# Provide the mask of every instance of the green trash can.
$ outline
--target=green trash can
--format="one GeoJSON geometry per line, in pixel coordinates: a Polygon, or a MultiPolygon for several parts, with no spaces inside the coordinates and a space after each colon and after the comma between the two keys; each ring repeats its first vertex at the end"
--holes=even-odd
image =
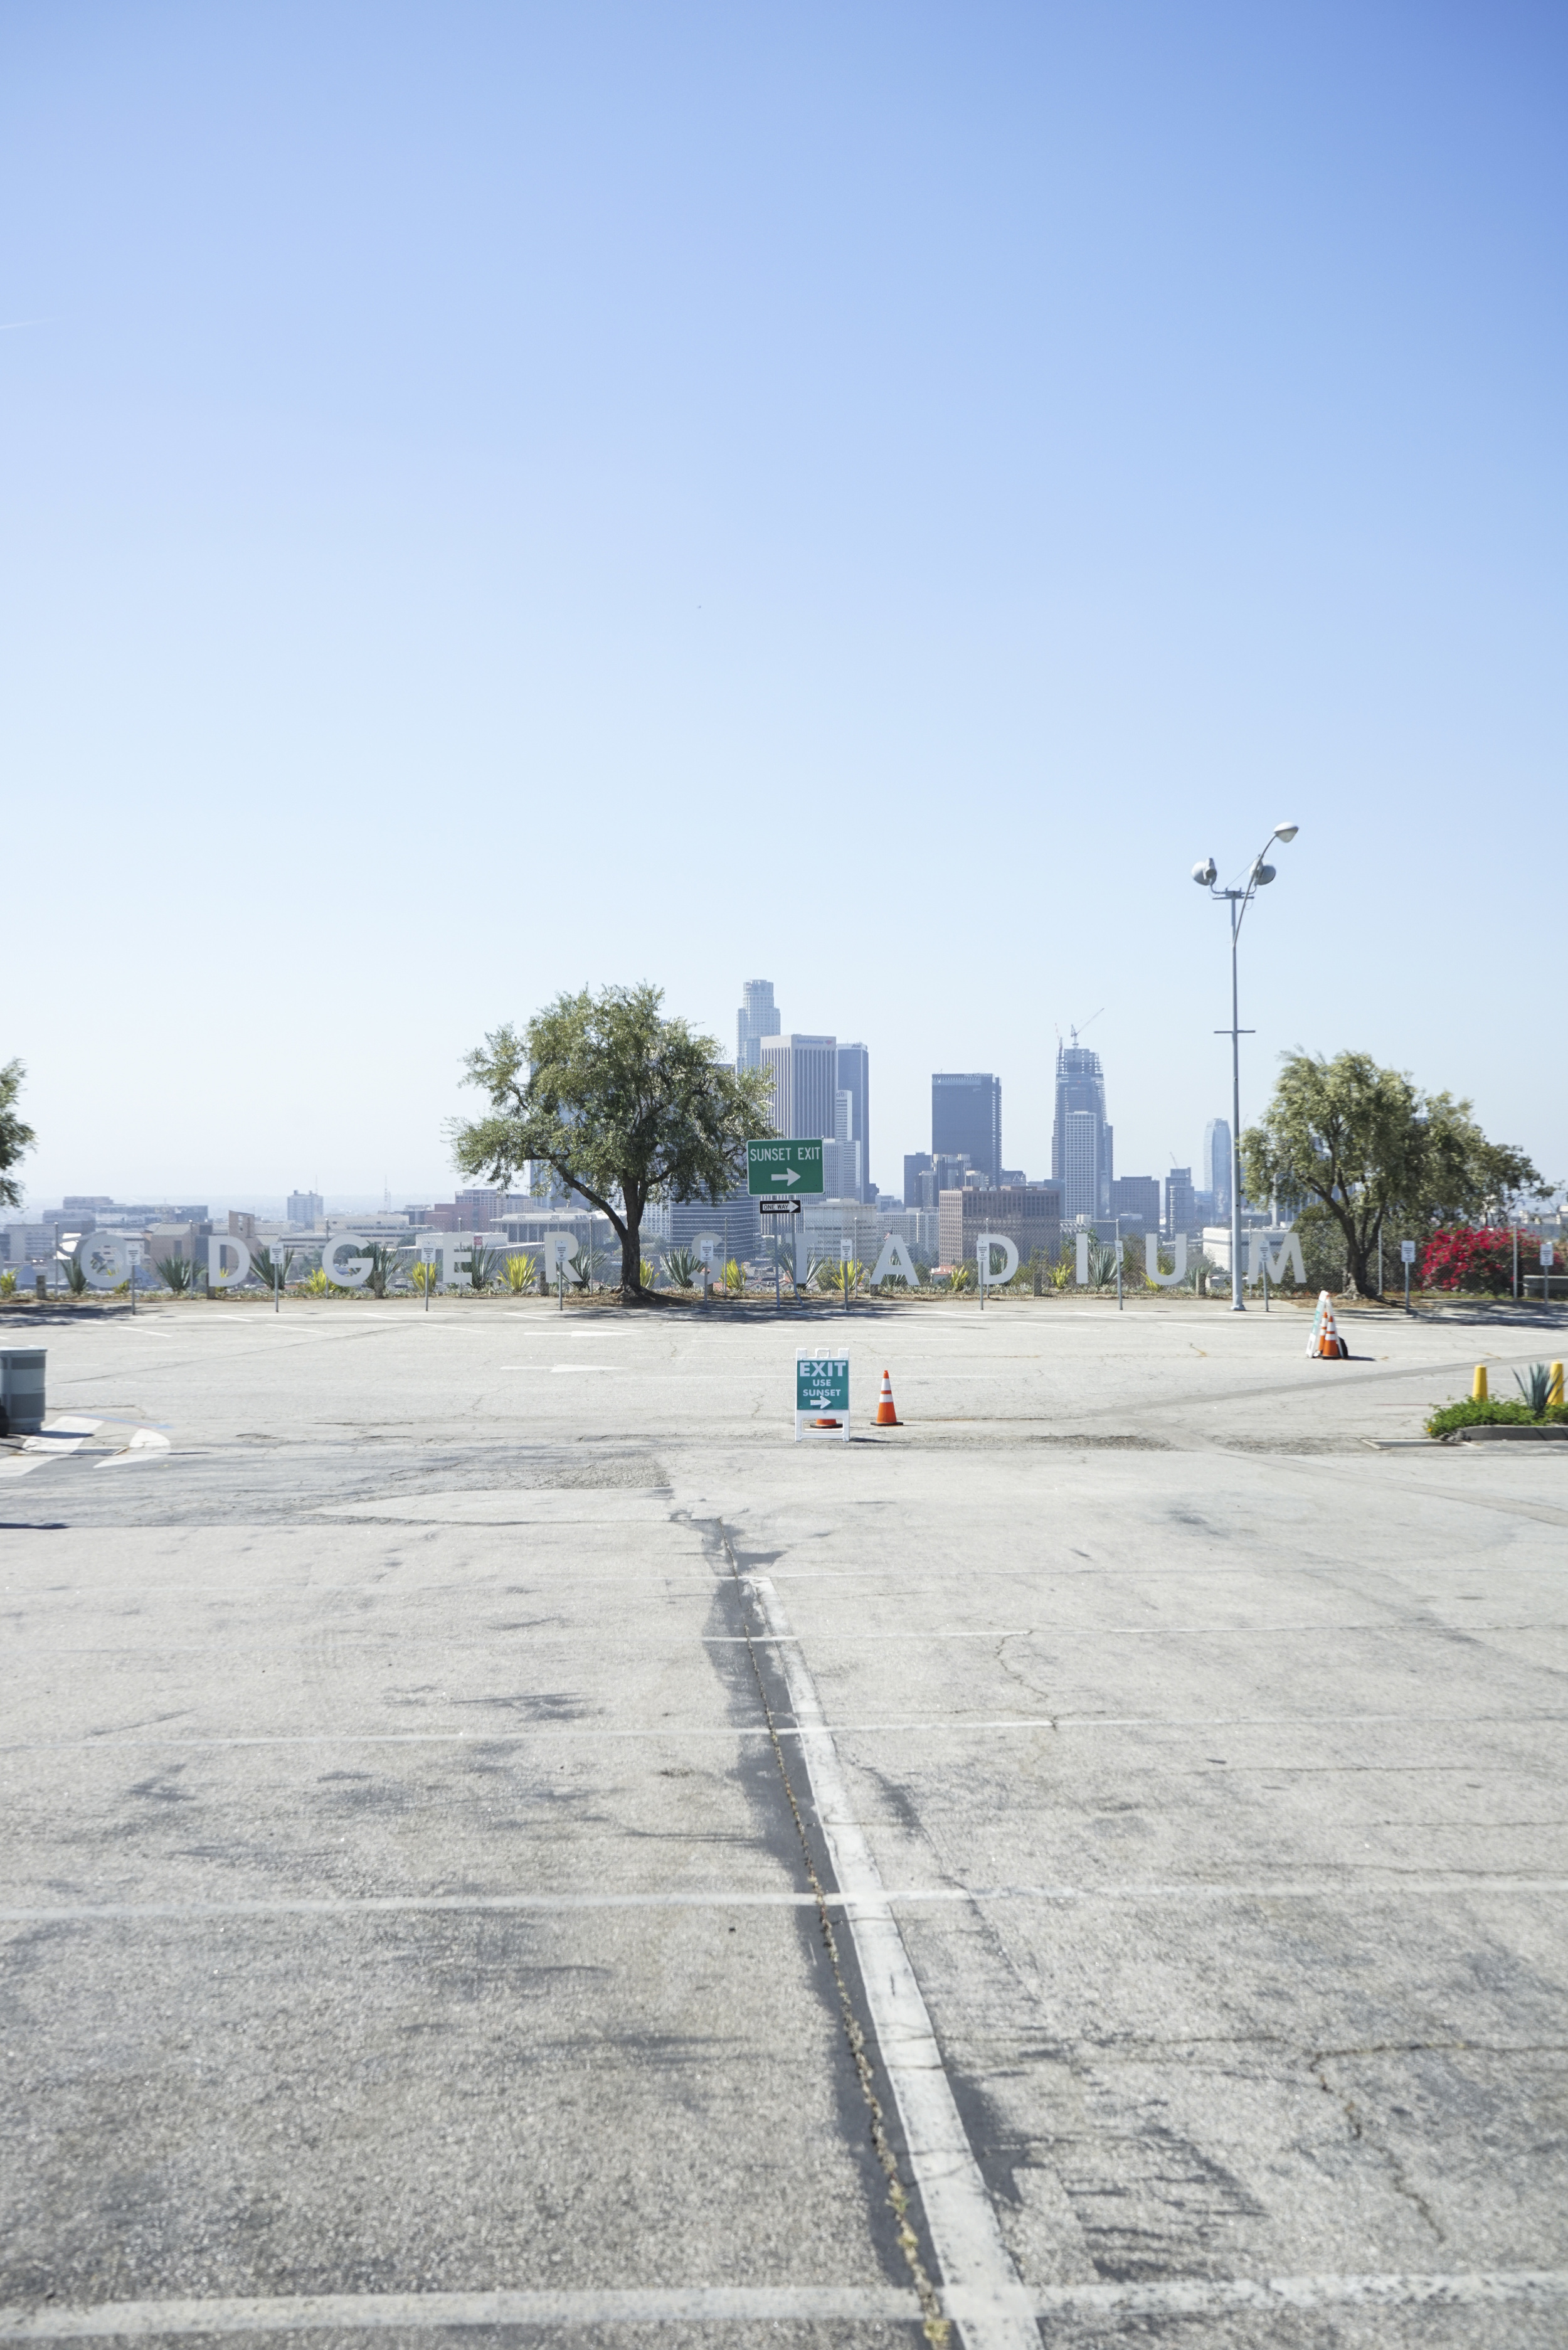
{"type": "Polygon", "coordinates": [[[13,1435],[35,1433],[42,1429],[46,1409],[46,1349],[39,1347],[0,1348],[0,1416],[5,1423],[0,1432],[13,1435]]]}

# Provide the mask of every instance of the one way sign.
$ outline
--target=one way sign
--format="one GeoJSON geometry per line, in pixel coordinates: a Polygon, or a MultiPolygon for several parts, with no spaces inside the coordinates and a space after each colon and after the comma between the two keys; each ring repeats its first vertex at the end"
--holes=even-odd
{"type": "Polygon", "coordinates": [[[747,1139],[748,1194],[754,1197],[823,1193],[824,1188],[823,1144],[821,1139],[747,1139]]]}

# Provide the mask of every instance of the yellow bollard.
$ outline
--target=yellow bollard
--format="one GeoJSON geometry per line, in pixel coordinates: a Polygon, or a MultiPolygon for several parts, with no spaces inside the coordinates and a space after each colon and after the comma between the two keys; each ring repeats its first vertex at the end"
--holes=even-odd
{"type": "Polygon", "coordinates": [[[1474,1371],[1472,1384],[1472,1399],[1479,1402],[1486,1402],[1489,1399],[1487,1368],[1484,1365],[1476,1365],[1474,1371]]]}
{"type": "Polygon", "coordinates": [[[1549,1366],[1548,1408],[1555,1407],[1562,1408],[1564,1402],[1564,1367],[1563,1361],[1555,1361],[1549,1366]]]}

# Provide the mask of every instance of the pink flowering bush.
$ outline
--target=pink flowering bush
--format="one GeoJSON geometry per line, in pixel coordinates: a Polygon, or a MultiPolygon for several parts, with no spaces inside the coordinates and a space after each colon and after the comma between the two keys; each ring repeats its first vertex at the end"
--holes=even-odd
{"type": "MultiPolygon", "coordinates": [[[[1456,1227],[1438,1232],[1423,1246],[1417,1269],[1422,1288],[1508,1295],[1512,1288],[1514,1236],[1508,1227],[1456,1227]]],[[[1520,1233],[1518,1266],[1521,1281],[1527,1272],[1533,1274],[1540,1271],[1538,1239],[1520,1233]]]]}

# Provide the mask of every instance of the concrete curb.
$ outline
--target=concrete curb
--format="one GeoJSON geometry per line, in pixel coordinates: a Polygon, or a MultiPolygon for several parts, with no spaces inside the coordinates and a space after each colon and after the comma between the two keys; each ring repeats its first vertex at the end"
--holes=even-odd
{"type": "Polygon", "coordinates": [[[1568,1442],[1568,1424],[1538,1425],[1484,1425],[1463,1428],[1452,1432],[1461,1441],[1474,1442],[1525,1440],[1530,1441],[1568,1442]]]}

